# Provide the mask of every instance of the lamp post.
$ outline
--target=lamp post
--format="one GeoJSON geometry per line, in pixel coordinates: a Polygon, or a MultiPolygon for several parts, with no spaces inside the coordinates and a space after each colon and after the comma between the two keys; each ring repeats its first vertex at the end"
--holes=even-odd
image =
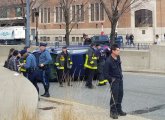
{"type": "Polygon", "coordinates": [[[25,33],[26,31],[25,36],[25,40],[26,46],[30,46],[30,0],[26,0],[26,29],[25,33]]]}
{"type": "Polygon", "coordinates": [[[37,8],[35,8],[35,12],[36,22],[36,37],[35,35],[36,42],[36,46],[40,45],[39,44],[38,39],[38,21],[39,13],[39,9],[37,8]]]}

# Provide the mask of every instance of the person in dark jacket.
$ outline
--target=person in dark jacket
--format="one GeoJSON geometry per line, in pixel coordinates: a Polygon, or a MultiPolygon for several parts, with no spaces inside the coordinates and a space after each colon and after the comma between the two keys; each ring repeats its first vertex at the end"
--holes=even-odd
{"type": "Polygon", "coordinates": [[[12,47],[9,51],[8,57],[6,61],[5,62],[4,67],[7,68],[8,68],[9,62],[9,60],[12,56],[15,49],[13,48],[12,47]]]}
{"type": "Polygon", "coordinates": [[[118,116],[125,116],[126,114],[126,113],[122,111],[122,107],[121,105],[123,97],[123,78],[121,64],[120,55],[119,57],[120,50],[117,44],[115,44],[111,46],[111,55],[107,58],[105,63],[104,70],[105,78],[108,79],[109,82],[111,87],[111,91],[110,108],[110,117],[114,119],[118,119],[118,116]]]}
{"type": "Polygon", "coordinates": [[[88,51],[86,55],[85,64],[84,65],[87,78],[86,79],[86,85],[85,86],[91,89],[94,87],[92,83],[93,77],[94,79],[95,72],[97,69],[97,57],[95,52],[95,48],[96,46],[93,42],[88,50],[88,51]]]}
{"type": "Polygon", "coordinates": [[[45,92],[43,95],[40,96],[46,97],[50,97],[49,90],[49,80],[50,76],[49,78],[50,74],[50,66],[49,68],[51,61],[52,63],[52,59],[49,51],[47,50],[46,49],[47,44],[45,43],[40,43],[39,49],[40,47],[41,55],[39,57],[39,67],[41,71],[41,77],[43,81],[42,82],[44,86],[45,92]]]}
{"type": "Polygon", "coordinates": [[[90,38],[89,38],[87,34],[83,34],[84,41],[84,45],[90,45],[92,42],[90,38]]]}
{"type": "Polygon", "coordinates": [[[66,81],[68,85],[68,86],[72,86],[71,84],[70,69],[71,69],[73,64],[71,58],[71,57],[68,51],[67,52],[67,47],[65,46],[63,47],[62,48],[62,52],[59,54],[58,55],[56,58],[56,60],[55,64],[57,68],[58,72],[58,80],[60,84],[60,87],[63,87],[63,82],[66,81]]]}
{"type": "Polygon", "coordinates": [[[97,71],[98,73],[98,79],[99,81],[98,86],[102,86],[107,84],[105,83],[109,82],[105,79],[104,74],[104,67],[106,58],[106,54],[104,48],[99,45],[101,44],[96,44],[96,49],[97,47],[96,54],[97,58],[99,59],[97,61],[98,65],[97,63],[98,67],[97,71]]]}
{"type": "Polygon", "coordinates": [[[130,45],[134,45],[132,46],[136,45],[134,43],[134,35],[132,33],[130,36],[130,45]]]}
{"type": "Polygon", "coordinates": [[[19,51],[18,50],[14,50],[14,51],[11,57],[10,58],[8,63],[8,67],[10,70],[18,72],[18,68],[19,62],[18,58],[19,56],[19,51]]]}

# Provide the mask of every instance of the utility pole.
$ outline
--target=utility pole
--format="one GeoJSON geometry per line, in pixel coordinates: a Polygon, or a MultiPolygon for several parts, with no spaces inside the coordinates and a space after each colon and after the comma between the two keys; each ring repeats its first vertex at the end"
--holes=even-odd
{"type": "Polygon", "coordinates": [[[36,38],[35,36],[36,42],[36,46],[38,46],[39,45],[38,40],[38,22],[39,12],[39,8],[35,8],[35,12],[36,22],[36,38]]]}
{"type": "Polygon", "coordinates": [[[25,38],[26,46],[30,46],[30,0],[26,0],[26,29],[25,38]]]}

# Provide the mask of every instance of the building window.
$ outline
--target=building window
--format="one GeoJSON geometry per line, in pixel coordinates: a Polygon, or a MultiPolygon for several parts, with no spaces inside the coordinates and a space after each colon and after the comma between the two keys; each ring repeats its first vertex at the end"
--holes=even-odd
{"type": "Polygon", "coordinates": [[[76,42],[79,42],[79,37],[76,37],[76,42]]]}
{"type": "Polygon", "coordinates": [[[75,37],[72,37],[72,42],[75,42],[75,37]]]}
{"type": "Polygon", "coordinates": [[[143,9],[135,11],[135,27],[152,27],[153,26],[153,22],[152,11],[146,9],[143,9]]]}
{"type": "Polygon", "coordinates": [[[56,7],[56,23],[64,22],[65,21],[63,13],[63,11],[62,7],[56,7]]]}
{"type": "Polygon", "coordinates": [[[0,8],[0,12],[1,10],[0,14],[0,18],[7,18],[8,16],[8,10],[10,9],[4,8],[0,8]]]}
{"type": "Polygon", "coordinates": [[[16,7],[15,10],[15,16],[17,17],[21,17],[22,15],[22,11],[21,7],[16,7]]]}
{"type": "Polygon", "coordinates": [[[84,5],[73,5],[72,8],[72,21],[75,22],[79,22],[82,21],[80,22],[84,21],[84,5]]]}
{"type": "Polygon", "coordinates": [[[102,4],[100,3],[94,3],[96,4],[91,4],[91,10],[90,8],[91,16],[91,21],[103,21],[104,19],[104,9],[102,4]]]}
{"type": "Polygon", "coordinates": [[[50,37],[42,36],[44,37],[40,37],[40,41],[45,41],[43,42],[50,41],[50,37]]]}
{"type": "Polygon", "coordinates": [[[41,8],[41,23],[50,23],[50,8],[41,8]]]}

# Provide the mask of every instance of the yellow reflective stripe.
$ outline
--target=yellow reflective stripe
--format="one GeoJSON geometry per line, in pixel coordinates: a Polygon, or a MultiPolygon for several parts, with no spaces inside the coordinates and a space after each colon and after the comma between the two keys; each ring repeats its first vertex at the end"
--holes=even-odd
{"type": "Polygon", "coordinates": [[[64,69],[64,67],[59,67],[59,69],[64,69]]]}
{"type": "Polygon", "coordinates": [[[108,82],[108,80],[104,80],[104,83],[108,82]]]}
{"type": "Polygon", "coordinates": [[[104,84],[104,81],[100,81],[99,84],[104,84]]]}
{"type": "Polygon", "coordinates": [[[60,61],[64,61],[66,59],[64,57],[60,57],[60,61]]]}
{"type": "Polygon", "coordinates": [[[20,71],[22,72],[26,72],[26,69],[21,68],[20,71]]]}
{"type": "Polygon", "coordinates": [[[97,57],[92,57],[93,60],[97,60],[97,57]]]}
{"type": "Polygon", "coordinates": [[[59,63],[55,63],[56,66],[59,66],[59,63]]]}
{"type": "Polygon", "coordinates": [[[97,69],[97,67],[92,67],[86,64],[84,64],[84,67],[91,69],[97,69]]]}
{"type": "Polygon", "coordinates": [[[73,64],[73,62],[70,62],[70,64],[73,64]]]}
{"type": "Polygon", "coordinates": [[[94,64],[94,61],[91,61],[90,64],[94,64]]]}

